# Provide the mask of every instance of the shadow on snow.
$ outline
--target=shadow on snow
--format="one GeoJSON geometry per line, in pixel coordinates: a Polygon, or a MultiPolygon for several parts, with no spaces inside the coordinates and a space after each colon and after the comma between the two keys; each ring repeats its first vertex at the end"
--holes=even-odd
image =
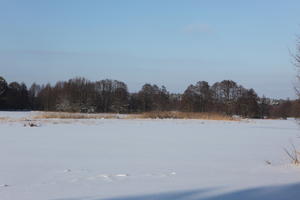
{"type": "Polygon", "coordinates": [[[112,198],[94,198],[88,197],[74,198],[70,198],[54,199],[57,200],[293,200],[300,199],[300,183],[296,183],[298,184],[293,184],[278,186],[259,187],[250,189],[246,189],[213,196],[207,196],[206,194],[212,190],[210,189],[182,191],[176,192],[161,193],[144,195],[132,196],[124,196],[112,198]]]}

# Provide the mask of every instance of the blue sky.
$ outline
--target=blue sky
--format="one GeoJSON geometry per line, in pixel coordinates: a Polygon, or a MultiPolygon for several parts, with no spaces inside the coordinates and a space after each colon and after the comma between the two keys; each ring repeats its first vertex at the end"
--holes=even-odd
{"type": "Polygon", "coordinates": [[[83,76],[92,80],[98,80],[106,78],[117,79],[127,83],[130,91],[137,91],[145,83],[155,83],[159,85],[165,85],[171,92],[183,92],[187,86],[200,80],[207,80],[210,84],[226,79],[231,79],[248,88],[254,88],[259,94],[279,98],[295,98],[293,87],[296,73],[289,51],[295,51],[296,35],[300,33],[300,1],[292,0],[253,0],[249,1],[235,0],[220,1],[215,0],[199,1],[181,0],[93,0],[18,0],[0,0],[0,74],[9,81],[22,81],[29,85],[33,82],[42,83],[54,83],[59,80],[64,80],[77,76],[83,76]]]}

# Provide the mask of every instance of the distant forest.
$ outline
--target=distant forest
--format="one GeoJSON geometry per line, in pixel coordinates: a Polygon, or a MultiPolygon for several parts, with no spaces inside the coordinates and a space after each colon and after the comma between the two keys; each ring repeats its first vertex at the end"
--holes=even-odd
{"type": "Polygon", "coordinates": [[[299,100],[276,100],[264,97],[259,97],[253,89],[247,89],[231,80],[224,80],[210,85],[205,81],[200,81],[193,85],[189,85],[186,89],[183,94],[170,93],[164,86],[160,87],[156,85],[148,84],[144,84],[138,93],[129,93],[126,83],[120,81],[107,79],[93,82],[81,77],[74,78],[67,81],[60,81],[53,85],[48,84],[44,85],[32,84],[29,89],[24,83],[13,82],[9,83],[2,77],[0,77],[0,110],[28,110],[51,111],[97,113],[103,112],[112,113],[135,113],[155,111],[172,111],[195,112],[212,112],[230,115],[238,115],[251,118],[275,118],[300,117],[300,104],[299,100]]]}

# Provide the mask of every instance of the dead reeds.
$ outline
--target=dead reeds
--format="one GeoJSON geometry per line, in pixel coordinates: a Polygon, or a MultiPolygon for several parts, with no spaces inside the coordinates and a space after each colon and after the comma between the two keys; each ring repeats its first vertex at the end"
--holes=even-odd
{"type": "Polygon", "coordinates": [[[169,111],[155,111],[151,112],[147,112],[139,114],[125,114],[127,115],[121,114],[95,114],[79,113],[57,112],[42,112],[32,117],[32,119],[190,119],[213,120],[235,121],[239,121],[239,119],[228,115],[217,113],[201,113],[189,112],[169,111]]]}
{"type": "Polygon", "coordinates": [[[31,118],[36,119],[119,119],[121,115],[117,114],[95,114],[77,113],[58,112],[43,112],[41,113],[36,115],[31,118]]]}
{"type": "Polygon", "coordinates": [[[141,119],[192,119],[211,120],[218,120],[233,121],[237,121],[239,120],[230,116],[218,113],[202,113],[188,112],[168,111],[158,111],[156,112],[147,112],[140,114],[130,115],[127,117],[134,119],[134,118],[141,119]]]}

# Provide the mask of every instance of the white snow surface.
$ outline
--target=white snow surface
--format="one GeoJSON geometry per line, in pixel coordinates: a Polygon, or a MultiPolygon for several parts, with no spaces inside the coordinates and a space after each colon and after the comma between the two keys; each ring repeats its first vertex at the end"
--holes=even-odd
{"type": "Polygon", "coordinates": [[[300,167],[291,164],[283,148],[291,149],[291,142],[300,148],[300,130],[295,120],[253,120],[231,121],[185,120],[110,119],[84,120],[44,120],[34,121],[40,126],[36,127],[23,126],[28,122],[21,119],[29,119],[35,113],[29,112],[0,112],[0,117],[8,117],[21,120],[10,122],[0,122],[0,200],[7,200],[153,200],[161,199],[172,200],[245,200],[252,199],[293,200],[300,199],[300,167]]]}

